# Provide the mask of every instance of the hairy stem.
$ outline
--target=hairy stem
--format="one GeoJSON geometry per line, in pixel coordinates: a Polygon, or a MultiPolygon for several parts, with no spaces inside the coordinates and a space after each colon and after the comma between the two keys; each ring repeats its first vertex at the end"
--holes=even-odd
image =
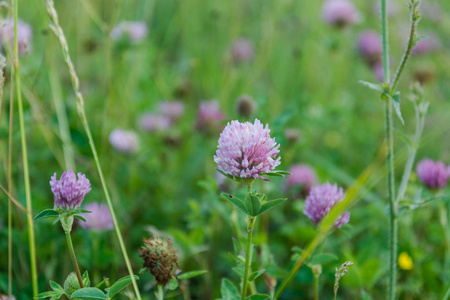
{"type": "Polygon", "coordinates": [[[314,298],[315,300],[319,300],[319,275],[315,275],[314,278],[314,298]]]}
{"type": "Polygon", "coordinates": [[[98,156],[95,145],[86,116],[84,104],[84,99],[79,87],[79,79],[69,54],[69,48],[63,31],[59,24],[58,17],[53,0],[47,0],[46,3],[48,13],[52,22],[51,29],[57,38],[62,49],[62,51],[66,64],[68,68],[74,91],[76,95],[78,113],[83,125],[86,134],[88,138],[90,147],[92,152],[105,196],[112,218],[114,224],[115,230],[128,271],[131,277],[132,282],[137,299],[141,300],[140,294],[131,264],[127,252],[117,220],[116,216],[109,193],[98,156]]]}
{"type": "Polygon", "coordinates": [[[256,219],[256,217],[249,217],[248,225],[247,228],[248,234],[247,236],[246,253],[245,268],[243,282],[242,291],[242,295],[241,299],[243,300],[247,299],[246,298],[248,283],[248,279],[251,262],[252,252],[252,236],[255,223],[256,219]]]}
{"type": "MultiPolygon", "coordinates": [[[[13,62],[17,97],[19,112],[19,119],[21,138],[23,166],[26,201],[27,211],[32,212],[31,191],[29,173],[28,160],[23,113],[23,106],[20,87],[19,64],[19,58],[17,32],[18,10],[18,0],[14,0],[14,57],[13,62]]],[[[35,238],[34,233],[34,224],[31,214],[27,214],[27,219],[30,255],[31,271],[33,294],[35,297],[38,293],[38,282],[36,260],[35,238]]]]}
{"type": "Polygon", "coordinates": [[[82,289],[84,287],[80,271],[78,265],[74,250],[70,232],[65,232],[69,251],[72,261],[80,286],[82,289]]]}

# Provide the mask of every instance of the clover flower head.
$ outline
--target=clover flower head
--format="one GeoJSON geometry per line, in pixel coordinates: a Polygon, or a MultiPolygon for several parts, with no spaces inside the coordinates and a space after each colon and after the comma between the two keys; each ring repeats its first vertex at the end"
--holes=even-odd
{"type": "MultiPolygon", "coordinates": [[[[19,19],[17,23],[17,27],[18,49],[20,54],[27,54],[31,50],[31,46],[32,30],[30,25],[26,23],[19,19]]],[[[10,18],[6,18],[0,21],[0,43],[4,46],[9,45],[7,46],[13,47],[14,39],[14,20],[10,18]]]]}
{"type": "Polygon", "coordinates": [[[222,121],[225,117],[223,113],[220,108],[219,102],[216,100],[209,101],[201,101],[198,112],[197,117],[196,125],[195,126],[197,130],[203,131],[207,131],[211,126],[216,124],[218,121],[222,121]]]}
{"type": "Polygon", "coordinates": [[[425,159],[417,164],[416,172],[418,176],[421,181],[427,188],[432,189],[440,189],[444,188],[447,184],[448,179],[450,175],[449,169],[443,162],[439,161],[434,161],[430,159],[425,159]]]}
{"type": "Polygon", "coordinates": [[[114,229],[114,224],[111,216],[110,211],[107,205],[103,203],[94,202],[89,204],[84,207],[85,210],[91,211],[91,213],[82,214],[86,220],[86,222],[79,222],[81,226],[87,230],[100,232],[114,229]]]}
{"type": "Polygon", "coordinates": [[[248,39],[242,37],[234,41],[230,49],[232,58],[235,63],[241,63],[249,61],[253,59],[254,55],[254,51],[253,47],[251,43],[248,39]]]}
{"type": "Polygon", "coordinates": [[[133,131],[124,130],[119,128],[117,128],[112,131],[109,136],[109,140],[112,146],[117,150],[124,153],[132,153],[136,151],[138,147],[138,138],[137,134],[133,131]]]}
{"type": "Polygon", "coordinates": [[[374,65],[381,62],[382,52],[382,47],[381,36],[375,31],[371,30],[367,30],[360,33],[358,40],[358,49],[359,53],[366,63],[370,66],[374,65]]]}
{"type": "Polygon", "coordinates": [[[139,21],[121,21],[117,26],[112,29],[110,33],[110,37],[114,40],[119,40],[125,37],[128,37],[131,43],[135,44],[141,42],[147,35],[148,31],[147,26],[145,22],[139,21]]]}
{"type": "Polygon", "coordinates": [[[279,144],[275,143],[275,138],[270,138],[270,130],[267,124],[264,128],[264,125],[256,118],[253,124],[249,122],[241,123],[235,120],[228,124],[220,135],[218,146],[214,160],[218,164],[218,169],[224,173],[240,179],[258,179],[269,180],[261,176],[261,173],[266,173],[271,171],[280,164],[280,157],[276,157],[279,152],[279,144]]]}
{"type": "Polygon", "coordinates": [[[303,190],[308,193],[313,186],[317,184],[317,176],[313,168],[307,165],[301,164],[294,164],[288,171],[292,174],[287,177],[285,188],[287,189],[298,186],[302,187],[302,191],[303,190]]]}
{"type": "Polygon", "coordinates": [[[76,174],[72,170],[64,171],[59,180],[58,181],[56,172],[51,178],[50,185],[53,193],[55,202],[54,203],[55,210],[57,208],[61,208],[66,210],[70,210],[79,208],[86,195],[90,192],[91,188],[90,182],[85,175],[79,172],[78,174],[78,181],[76,174]]]}
{"type": "Polygon", "coordinates": [[[140,123],[141,128],[145,131],[150,132],[158,132],[166,130],[170,128],[172,124],[172,121],[169,116],[153,113],[146,113],[141,116],[140,123]]]}
{"type": "Polygon", "coordinates": [[[350,25],[358,23],[360,20],[360,15],[358,11],[354,5],[350,0],[328,0],[324,2],[322,9],[322,16],[325,22],[333,26],[341,28],[350,25]]]}
{"type": "MultiPolygon", "coordinates": [[[[309,194],[306,198],[304,210],[304,214],[316,225],[325,217],[336,204],[340,202],[344,199],[345,195],[342,188],[338,188],[337,184],[330,185],[327,181],[325,184],[319,185],[312,188],[309,194]]],[[[349,212],[344,212],[338,219],[335,224],[335,228],[339,228],[343,225],[349,222],[350,214],[349,212]]]]}
{"type": "Polygon", "coordinates": [[[144,260],[143,267],[149,269],[151,273],[155,278],[157,284],[165,286],[172,278],[177,278],[177,272],[179,268],[177,254],[173,247],[170,239],[155,237],[150,238],[152,239],[143,239],[144,245],[139,251],[141,252],[140,257],[144,260]]]}
{"type": "Polygon", "coordinates": [[[183,102],[177,100],[175,101],[161,101],[158,105],[158,109],[161,114],[168,117],[173,122],[177,121],[183,114],[185,108],[183,102]]]}

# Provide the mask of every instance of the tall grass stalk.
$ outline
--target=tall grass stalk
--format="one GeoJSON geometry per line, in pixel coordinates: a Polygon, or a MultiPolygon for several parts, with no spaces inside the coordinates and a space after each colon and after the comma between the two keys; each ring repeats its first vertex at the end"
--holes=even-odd
{"type": "MultiPolygon", "coordinates": [[[[19,118],[21,138],[23,165],[24,179],[26,198],[26,206],[28,211],[32,213],[31,190],[29,172],[27,151],[23,113],[23,106],[20,87],[19,64],[18,38],[17,33],[18,11],[18,0],[14,0],[14,5],[14,51],[13,60],[14,72],[19,113],[19,118]]],[[[33,294],[35,297],[38,293],[38,278],[37,273],[34,228],[33,218],[31,214],[27,214],[27,219],[30,255],[31,271],[33,294]]]]}
{"type": "Polygon", "coordinates": [[[123,240],[109,193],[95,146],[85,112],[84,99],[79,87],[79,79],[69,54],[69,48],[63,31],[59,24],[57,12],[54,6],[54,0],[47,0],[46,3],[47,10],[52,23],[50,27],[57,38],[62,50],[65,61],[68,68],[73,88],[76,95],[78,113],[89,141],[90,146],[96,165],[105,196],[112,218],[123,256],[132,280],[132,283],[138,300],[142,300],[139,291],[125,245],[123,240]]]}

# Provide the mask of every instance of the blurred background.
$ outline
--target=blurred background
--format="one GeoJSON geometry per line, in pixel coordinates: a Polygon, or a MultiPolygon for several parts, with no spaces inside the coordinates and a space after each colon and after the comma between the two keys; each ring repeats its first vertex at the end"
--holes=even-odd
{"type": "MultiPolygon", "coordinates": [[[[84,93],[87,116],[135,272],[143,265],[138,253],[144,236],[163,235],[171,237],[180,257],[180,268],[184,271],[207,269],[208,273],[189,281],[188,292],[194,300],[220,298],[220,278],[226,277],[238,280],[227,253],[232,251],[231,205],[220,199],[220,192],[245,193],[244,188],[216,173],[213,158],[220,133],[229,120],[252,121],[256,118],[269,125],[272,134],[281,145],[281,170],[288,170],[295,164],[307,164],[316,175],[311,175],[314,183],[335,182],[345,188],[351,185],[362,171],[373,162],[384,137],[384,106],[377,93],[360,84],[359,80],[380,82],[380,26],[378,1],[355,0],[345,8],[326,8],[327,1],[276,1],[128,0],[56,1],[56,7],[84,93]]],[[[69,75],[56,39],[48,27],[49,21],[44,1],[20,1],[19,16],[23,22],[20,64],[32,192],[33,214],[54,205],[49,183],[50,177],[70,168],[85,173],[93,187],[83,203],[105,202],[99,178],[77,110],[69,75]]],[[[407,145],[401,137],[413,134],[416,125],[410,87],[417,80],[425,86],[425,99],[431,103],[417,159],[429,158],[449,163],[450,127],[450,1],[424,0],[421,5],[422,19],[417,32],[425,37],[417,45],[399,85],[405,126],[396,118],[396,173],[399,181],[408,154],[407,145]]],[[[317,251],[334,253],[340,260],[324,265],[320,283],[321,299],[332,298],[335,268],[348,259],[354,262],[349,275],[341,280],[339,299],[382,299],[386,292],[388,262],[388,225],[385,178],[381,176],[373,181],[361,201],[351,211],[350,224],[332,234],[317,251]]],[[[399,250],[412,260],[411,264],[399,265],[399,299],[441,299],[449,282],[449,275],[443,264],[446,249],[437,205],[431,204],[414,210],[405,210],[401,216],[399,250]]],[[[289,201],[273,211],[257,225],[255,241],[270,276],[282,279],[291,265],[292,246],[304,247],[314,235],[314,226],[303,214],[304,186],[285,178],[254,186],[274,198],[287,195],[289,201]]],[[[81,269],[88,270],[97,283],[104,276],[115,280],[127,274],[115,232],[78,227],[72,233],[81,269]]],[[[46,291],[49,279],[62,283],[72,269],[62,230],[47,220],[35,224],[40,292],[46,291]]],[[[17,300],[32,299],[26,219],[22,211],[13,208],[14,243],[13,288],[17,300]]],[[[389,5],[391,72],[395,71],[403,52],[409,32],[409,14],[405,1],[390,0],[389,5]]],[[[6,187],[8,141],[10,72],[8,62],[0,127],[0,183],[6,187]]],[[[0,294],[7,292],[7,198],[3,195],[0,204],[0,294]]],[[[19,125],[16,116],[13,121],[14,196],[25,205],[19,125]]],[[[313,274],[305,265],[280,299],[311,299],[313,294],[313,274]]],[[[145,299],[152,299],[155,281],[147,271],[138,283],[145,299]]],[[[414,173],[406,196],[411,200],[421,188],[414,173]]],[[[3,28],[7,27],[9,10],[7,4],[2,8],[3,28]]],[[[3,49],[7,49],[8,37],[3,29],[1,39],[3,49]]],[[[255,282],[259,290],[265,291],[263,278],[255,282]]],[[[166,296],[182,300],[178,292],[166,296]]],[[[243,216],[238,214],[242,230],[245,225],[243,216]]]]}

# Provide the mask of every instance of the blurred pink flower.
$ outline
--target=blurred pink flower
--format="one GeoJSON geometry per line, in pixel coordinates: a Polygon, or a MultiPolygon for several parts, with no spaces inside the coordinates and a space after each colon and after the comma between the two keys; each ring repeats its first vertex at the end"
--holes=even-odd
{"type": "Polygon", "coordinates": [[[141,127],[144,131],[151,132],[157,132],[166,130],[170,128],[172,124],[172,121],[169,116],[153,113],[146,113],[141,116],[140,123],[141,127]]]}
{"type": "Polygon", "coordinates": [[[381,36],[375,31],[371,30],[367,30],[360,33],[358,40],[358,47],[359,53],[364,60],[369,66],[373,66],[378,63],[381,63],[382,53],[382,47],[381,36]]]}
{"type": "Polygon", "coordinates": [[[84,209],[92,212],[83,214],[83,216],[86,220],[86,222],[80,221],[79,224],[87,230],[100,232],[114,229],[114,224],[108,207],[106,204],[102,203],[93,202],[85,206],[84,209]]]}
{"type": "Polygon", "coordinates": [[[381,62],[378,62],[372,66],[372,70],[374,74],[378,80],[380,82],[384,82],[384,73],[383,66],[381,62]]]}
{"type": "Polygon", "coordinates": [[[184,104],[180,101],[177,100],[173,101],[161,101],[158,105],[158,109],[161,114],[170,118],[172,122],[174,122],[178,120],[184,113],[184,108],[185,110],[184,104]]]}
{"type": "Polygon", "coordinates": [[[144,22],[140,21],[121,21],[118,25],[111,30],[110,35],[111,38],[116,41],[126,37],[130,39],[131,42],[135,44],[141,42],[147,35],[148,31],[147,26],[144,22]]]}
{"type": "Polygon", "coordinates": [[[209,101],[201,101],[199,107],[196,124],[195,126],[197,130],[204,131],[208,131],[212,125],[214,127],[218,121],[221,121],[225,119],[225,116],[220,109],[219,102],[216,100],[209,101]]]}
{"type": "Polygon", "coordinates": [[[326,0],[322,7],[322,16],[325,22],[333,26],[341,28],[346,26],[355,24],[360,21],[360,15],[358,11],[354,5],[350,0],[326,0]]]}
{"type": "Polygon", "coordinates": [[[288,171],[292,174],[286,177],[285,190],[295,187],[300,187],[302,194],[307,194],[313,186],[317,184],[317,176],[313,168],[307,165],[301,164],[294,164],[288,171]]]}
{"type": "Polygon", "coordinates": [[[437,36],[433,34],[429,34],[431,35],[426,36],[419,40],[412,50],[411,53],[413,55],[421,55],[429,53],[437,50],[441,48],[441,43],[437,36]]]}
{"type": "Polygon", "coordinates": [[[254,56],[254,51],[253,47],[251,43],[248,39],[244,38],[240,38],[236,40],[235,40],[232,45],[230,50],[233,61],[237,63],[240,63],[252,60],[254,56]]]}
{"type": "Polygon", "coordinates": [[[450,175],[449,169],[443,162],[439,161],[434,161],[430,159],[425,159],[417,164],[416,172],[418,176],[421,181],[427,188],[432,189],[440,189],[444,188],[447,184],[448,179],[450,175]]]}
{"type": "Polygon", "coordinates": [[[138,138],[137,134],[133,131],[129,131],[118,128],[112,131],[109,136],[109,140],[112,146],[117,150],[124,153],[132,153],[136,151],[138,147],[138,138]]]}
{"type": "MultiPolygon", "coordinates": [[[[27,54],[31,51],[31,46],[32,30],[30,25],[26,23],[19,19],[18,20],[17,27],[18,45],[18,49],[20,54],[27,54]]],[[[0,44],[4,47],[8,46],[9,47],[13,47],[14,39],[14,20],[10,18],[6,18],[0,21],[0,44]]]]}

